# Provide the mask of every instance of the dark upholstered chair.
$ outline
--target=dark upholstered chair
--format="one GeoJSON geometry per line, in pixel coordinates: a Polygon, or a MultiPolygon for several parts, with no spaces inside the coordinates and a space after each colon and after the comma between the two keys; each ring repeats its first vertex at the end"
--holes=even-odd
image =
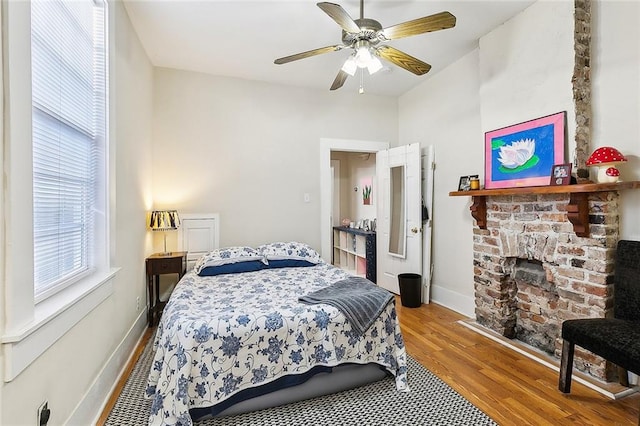
{"type": "Polygon", "coordinates": [[[562,331],[563,345],[559,381],[559,389],[564,393],[570,393],[574,347],[577,345],[615,364],[618,368],[621,383],[628,387],[628,370],[640,375],[640,241],[619,240],[617,248],[615,261],[614,282],[614,318],[597,318],[573,320],[568,320],[562,323],[562,331]]]}

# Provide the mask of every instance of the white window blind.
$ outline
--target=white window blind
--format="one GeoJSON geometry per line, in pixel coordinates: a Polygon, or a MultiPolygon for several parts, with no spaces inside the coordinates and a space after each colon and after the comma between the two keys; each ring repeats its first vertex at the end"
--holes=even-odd
{"type": "Polygon", "coordinates": [[[36,301],[41,300],[83,277],[95,268],[95,253],[100,251],[94,246],[105,241],[97,236],[95,216],[105,194],[106,108],[107,92],[105,30],[105,5],[102,1],[82,0],[36,0],[31,3],[33,162],[34,273],[36,301]]]}

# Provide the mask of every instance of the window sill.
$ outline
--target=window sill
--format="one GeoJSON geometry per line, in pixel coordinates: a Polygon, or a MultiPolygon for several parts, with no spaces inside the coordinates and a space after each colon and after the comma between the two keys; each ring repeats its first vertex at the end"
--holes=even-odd
{"type": "Polygon", "coordinates": [[[5,372],[4,381],[8,382],[12,380],[90,312],[113,293],[113,279],[120,268],[111,268],[110,270],[100,273],[94,274],[83,282],[74,285],[40,303],[35,306],[33,321],[19,328],[6,330],[1,340],[4,348],[5,360],[5,372]]]}

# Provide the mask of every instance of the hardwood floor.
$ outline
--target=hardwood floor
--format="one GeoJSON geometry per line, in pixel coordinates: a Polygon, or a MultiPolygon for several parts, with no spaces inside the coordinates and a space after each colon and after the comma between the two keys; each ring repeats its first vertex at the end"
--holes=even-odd
{"type": "Polygon", "coordinates": [[[640,394],[636,394],[614,401],[573,380],[571,393],[566,395],[557,390],[558,373],[553,370],[471,330],[457,321],[467,318],[436,304],[423,305],[419,308],[404,308],[397,299],[398,312],[408,353],[444,381],[501,425],[637,425],[640,402],[640,394]]]}
{"type": "MultiPolygon", "coordinates": [[[[502,426],[517,425],[637,425],[640,402],[640,394],[636,394],[614,401],[575,381],[570,395],[563,394],[557,390],[558,376],[557,372],[483,336],[457,322],[466,318],[446,308],[435,304],[423,305],[419,308],[403,308],[398,297],[397,304],[399,317],[408,353],[502,426]]],[[[102,426],[115,402],[137,357],[151,334],[150,329],[142,340],[131,365],[125,373],[96,425],[102,426]]]]}

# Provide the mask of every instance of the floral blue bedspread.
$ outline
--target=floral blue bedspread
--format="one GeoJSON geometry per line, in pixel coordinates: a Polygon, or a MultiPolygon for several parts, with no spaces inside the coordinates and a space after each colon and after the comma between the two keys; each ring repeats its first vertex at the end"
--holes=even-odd
{"type": "Polygon", "coordinates": [[[202,277],[191,272],[186,274],[174,290],[164,310],[154,341],[155,356],[149,376],[146,396],[153,401],[148,425],[192,425],[188,409],[213,406],[242,390],[268,383],[284,375],[303,373],[318,365],[333,366],[343,363],[378,363],[395,376],[397,390],[408,391],[406,354],[394,303],[390,303],[370,328],[360,335],[353,330],[343,314],[333,307],[325,304],[308,305],[298,302],[298,297],[327,286],[348,276],[345,271],[324,263],[313,267],[269,269],[254,272],[202,277]]]}

